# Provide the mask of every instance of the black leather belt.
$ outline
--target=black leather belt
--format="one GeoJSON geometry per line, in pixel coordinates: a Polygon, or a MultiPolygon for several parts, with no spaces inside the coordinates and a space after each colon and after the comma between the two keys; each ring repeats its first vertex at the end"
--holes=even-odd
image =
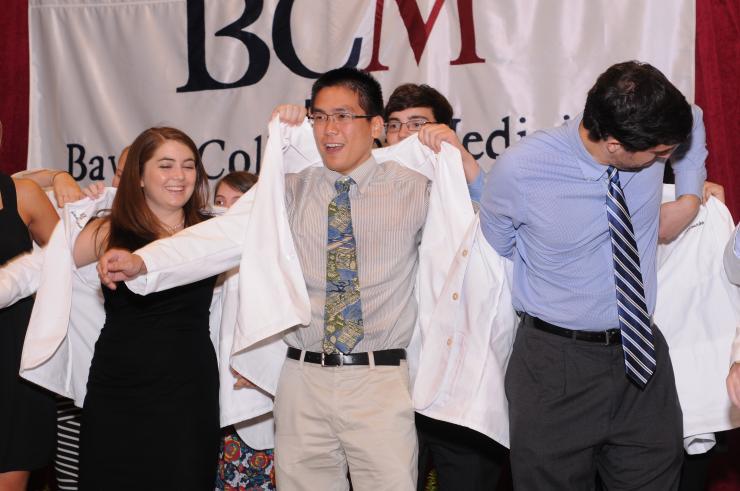
{"type": "MultiPolygon", "coordinates": [[[[317,364],[324,366],[363,365],[369,365],[369,358],[367,352],[344,354],[339,353],[333,354],[329,354],[306,351],[304,358],[305,362],[317,364]]],[[[390,350],[373,351],[374,364],[382,366],[399,366],[401,360],[406,360],[406,353],[404,349],[388,349],[390,350]]],[[[293,347],[289,347],[287,353],[287,357],[296,360],[300,360],[301,354],[301,350],[293,347]]]]}
{"type": "Polygon", "coordinates": [[[528,324],[537,329],[548,333],[577,340],[598,343],[605,345],[621,344],[621,336],[620,329],[616,328],[603,331],[594,331],[572,330],[560,327],[542,320],[536,317],[525,314],[525,324],[528,324]]]}

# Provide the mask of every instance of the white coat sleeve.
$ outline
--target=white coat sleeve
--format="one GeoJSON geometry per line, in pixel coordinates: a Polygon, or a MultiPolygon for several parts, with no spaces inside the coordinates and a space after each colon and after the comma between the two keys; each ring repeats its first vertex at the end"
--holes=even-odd
{"type": "Polygon", "coordinates": [[[182,231],[174,236],[156,241],[134,252],[143,259],[148,273],[126,283],[131,291],[144,295],[197,281],[226,271],[239,265],[244,244],[244,237],[254,201],[254,194],[251,189],[236,202],[224,215],[212,218],[182,231]]]}
{"type": "MultiPolygon", "coordinates": [[[[740,287],[740,257],[737,253],[738,245],[740,241],[740,224],[735,230],[727,244],[725,249],[723,258],[725,271],[730,282],[740,287]]],[[[731,363],[740,363],[740,324],[736,328],[736,333],[732,347],[731,358],[731,363]]]]}
{"type": "Polygon", "coordinates": [[[18,256],[7,263],[0,269],[0,308],[5,308],[24,298],[36,292],[39,286],[43,262],[44,250],[36,248],[31,252],[18,256]]]}
{"type": "Polygon", "coordinates": [[[724,253],[724,265],[726,273],[730,282],[736,285],[740,286],[740,257],[736,252],[740,247],[740,225],[735,230],[727,244],[724,253]]]}

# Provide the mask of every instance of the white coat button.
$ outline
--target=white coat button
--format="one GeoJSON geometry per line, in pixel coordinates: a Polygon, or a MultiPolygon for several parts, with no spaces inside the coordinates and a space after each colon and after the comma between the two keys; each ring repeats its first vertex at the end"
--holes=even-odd
{"type": "Polygon", "coordinates": [[[468,250],[466,249],[462,251],[462,256],[465,257],[468,255],[468,250]]]}
{"type": "Polygon", "coordinates": [[[452,294],[452,299],[456,301],[457,299],[458,301],[459,296],[460,295],[456,292],[452,294]]]}
{"type": "Polygon", "coordinates": [[[453,342],[453,339],[452,338],[448,338],[447,340],[447,344],[448,346],[452,346],[453,342]]]}

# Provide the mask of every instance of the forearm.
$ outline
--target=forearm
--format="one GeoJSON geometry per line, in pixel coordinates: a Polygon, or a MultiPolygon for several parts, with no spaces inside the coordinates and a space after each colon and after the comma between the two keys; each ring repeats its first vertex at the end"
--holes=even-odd
{"type": "Polygon", "coordinates": [[[658,234],[660,243],[668,243],[672,241],[686,229],[691,223],[698,213],[701,202],[700,198],[693,194],[686,194],[679,197],[674,201],[662,204],[660,209],[659,230],[658,234]]]}
{"type": "Polygon", "coordinates": [[[44,188],[52,187],[54,177],[60,173],[65,173],[61,170],[43,169],[32,169],[28,170],[22,171],[13,175],[14,178],[21,178],[31,180],[41,187],[44,188]]]}
{"type": "MultiPolygon", "coordinates": [[[[463,148],[460,149],[464,172],[467,183],[471,186],[478,181],[482,173],[479,165],[473,156],[463,148]]],[[[481,185],[482,187],[482,180],[481,185]]]]}
{"type": "Polygon", "coordinates": [[[251,206],[251,199],[244,203],[238,203],[225,215],[211,219],[189,228],[171,237],[154,242],[134,252],[144,261],[145,274],[126,283],[134,293],[146,294],[190,283],[221,273],[239,265],[251,206]]]}

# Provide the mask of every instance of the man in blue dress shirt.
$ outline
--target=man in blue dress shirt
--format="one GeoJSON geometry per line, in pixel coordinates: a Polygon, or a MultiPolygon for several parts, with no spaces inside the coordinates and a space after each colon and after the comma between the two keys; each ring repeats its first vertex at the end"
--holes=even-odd
{"type": "MultiPolygon", "coordinates": [[[[682,461],[682,421],[668,349],[663,336],[651,320],[656,298],[656,257],[663,173],[666,160],[679,145],[689,140],[693,124],[701,124],[698,107],[694,112],[682,94],[657,69],[647,64],[626,61],[608,68],[589,92],[584,112],[560,127],[534,133],[501,155],[488,177],[481,201],[481,223],[485,237],[498,253],[514,261],[513,303],[523,315],[504,383],[510,404],[512,473],[517,490],[592,489],[597,472],[608,489],[677,489],[682,461]]],[[[672,162],[676,179],[677,219],[665,222],[687,226],[698,210],[705,174],[704,155],[685,154],[672,162]]],[[[675,235],[661,230],[661,236],[675,235]]]]}

